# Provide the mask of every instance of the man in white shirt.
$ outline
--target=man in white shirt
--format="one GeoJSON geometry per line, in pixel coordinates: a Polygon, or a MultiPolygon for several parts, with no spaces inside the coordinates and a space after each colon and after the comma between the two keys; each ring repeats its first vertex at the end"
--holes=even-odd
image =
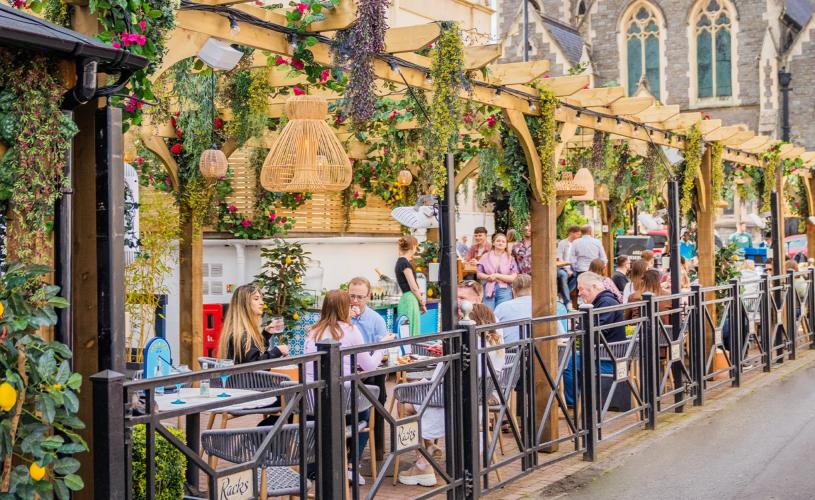
{"type": "Polygon", "coordinates": [[[592,227],[588,224],[580,228],[581,237],[573,242],[571,246],[571,255],[569,261],[571,262],[574,273],[578,275],[589,270],[590,265],[593,260],[599,259],[607,264],[608,260],[601,242],[592,236],[592,227]]]}
{"type": "MultiPolygon", "coordinates": [[[[556,264],[558,268],[558,286],[560,287],[561,274],[565,271],[568,285],[568,290],[565,291],[567,296],[564,298],[564,302],[568,302],[568,295],[576,286],[576,276],[570,264],[566,264],[571,261],[571,250],[573,242],[579,238],[581,234],[579,226],[571,226],[568,230],[567,237],[559,242],[556,249],[557,259],[556,264]]],[[[558,290],[562,295],[564,290],[558,290]]]]}

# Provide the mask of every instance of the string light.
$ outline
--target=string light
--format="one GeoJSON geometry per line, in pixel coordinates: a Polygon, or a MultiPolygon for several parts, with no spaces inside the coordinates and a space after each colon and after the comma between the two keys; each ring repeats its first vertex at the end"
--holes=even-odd
{"type": "Polygon", "coordinates": [[[534,112],[533,113],[537,111],[537,106],[533,100],[531,99],[528,100],[529,106],[529,107],[530,112],[534,112]]]}
{"type": "Polygon", "coordinates": [[[390,63],[390,67],[392,71],[398,74],[400,72],[399,67],[395,61],[391,60],[390,63]]]}
{"type": "Polygon", "coordinates": [[[238,23],[236,18],[232,16],[229,16],[230,30],[233,35],[237,35],[240,31],[240,27],[238,23]]]}

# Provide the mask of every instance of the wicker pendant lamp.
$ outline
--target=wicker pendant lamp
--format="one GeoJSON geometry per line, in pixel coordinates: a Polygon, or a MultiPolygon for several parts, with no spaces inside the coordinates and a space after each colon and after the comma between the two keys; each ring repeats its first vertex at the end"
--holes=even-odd
{"type": "Polygon", "coordinates": [[[274,192],[340,192],[350,185],[352,177],[351,163],[341,143],[325,121],[328,113],[327,101],[321,97],[305,95],[291,97],[286,103],[286,111],[289,121],[285,126],[270,150],[264,162],[260,177],[261,183],[266,190],[274,192]]]}
{"type": "MultiPolygon", "coordinates": [[[[199,159],[199,169],[202,175],[207,178],[220,178],[225,176],[228,170],[228,161],[225,154],[218,147],[214,140],[213,141],[211,148],[203,151],[199,159]]],[[[215,74],[213,69],[211,80],[212,97],[211,102],[212,107],[211,109],[213,118],[211,128],[211,136],[214,136],[215,105],[215,74]]]]}

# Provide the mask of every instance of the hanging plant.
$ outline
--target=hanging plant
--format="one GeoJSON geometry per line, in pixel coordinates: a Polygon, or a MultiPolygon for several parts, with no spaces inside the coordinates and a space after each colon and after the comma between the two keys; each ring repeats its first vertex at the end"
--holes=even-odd
{"type": "Polygon", "coordinates": [[[722,192],[724,177],[724,164],[723,159],[724,145],[719,141],[715,141],[711,143],[711,164],[712,186],[712,199],[714,204],[722,200],[722,192]]]}
{"type": "Polygon", "coordinates": [[[350,116],[355,123],[363,122],[372,118],[376,107],[375,76],[373,65],[376,57],[385,51],[385,34],[388,28],[386,17],[388,4],[388,0],[360,0],[357,5],[357,19],[350,31],[350,42],[353,49],[353,56],[350,60],[349,74],[344,96],[348,99],[350,116]]]}
{"type": "Polygon", "coordinates": [[[273,90],[268,77],[267,69],[263,68],[254,71],[247,69],[236,72],[231,75],[226,85],[225,94],[229,101],[233,117],[227,125],[226,130],[230,137],[234,139],[239,146],[244,144],[249,139],[262,137],[268,128],[269,117],[268,119],[269,97],[273,90]]]}
{"type": "Polygon", "coordinates": [[[557,127],[555,119],[555,112],[559,101],[552,90],[542,86],[538,86],[540,93],[540,107],[541,113],[537,120],[537,124],[535,128],[538,153],[541,163],[542,192],[545,203],[550,204],[556,202],[556,193],[555,184],[558,174],[558,168],[554,161],[554,154],[557,131],[557,127]]]}
{"type": "Polygon", "coordinates": [[[499,154],[495,147],[487,147],[480,152],[479,159],[479,167],[478,176],[476,182],[476,197],[479,203],[483,204],[496,185],[499,181],[499,175],[498,171],[499,165],[499,154]]]}
{"type": "Polygon", "coordinates": [[[441,35],[432,53],[431,74],[433,85],[433,93],[430,109],[430,128],[427,138],[427,155],[437,196],[443,195],[447,182],[447,170],[445,164],[444,155],[455,148],[458,135],[458,129],[462,114],[462,108],[459,96],[465,78],[463,70],[463,49],[458,23],[442,23],[441,35]]]}
{"type": "Polygon", "coordinates": [[[776,177],[776,173],[778,168],[781,163],[780,152],[781,143],[776,143],[768,150],[762,154],[762,159],[765,164],[764,169],[764,180],[761,193],[761,210],[765,212],[770,210],[771,193],[775,189],[776,177]]]}
{"type": "Polygon", "coordinates": [[[47,57],[0,49],[0,143],[4,143],[9,147],[0,160],[0,208],[4,214],[12,216],[16,228],[14,250],[18,259],[29,260],[46,255],[48,249],[40,246],[40,239],[51,232],[54,205],[67,185],[64,173],[65,159],[72,138],[79,129],[59,108],[65,90],[55,77],[58,73],[55,61],[47,57]]]}
{"type": "Polygon", "coordinates": [[[682,215],[688,215],[693,208],[696,197],[696,181],[701,172],[702,144],[701,133],[699,127],[695,125],[688,132],[685,138],[685,146],[682,176],[682,194],[680,202],[680,207],[682,215]]]}
{"type": "Polygon", "coordinates": [[[522,235],[524,228],[530,219],[529,208],[530,184],[528,176],[528,165],[520,141],[511,131],[505,131],[502,136],[502,142],[504,154],[503,160],[509,195],[509,203],[511,214],[511,225],[522,235]]]}

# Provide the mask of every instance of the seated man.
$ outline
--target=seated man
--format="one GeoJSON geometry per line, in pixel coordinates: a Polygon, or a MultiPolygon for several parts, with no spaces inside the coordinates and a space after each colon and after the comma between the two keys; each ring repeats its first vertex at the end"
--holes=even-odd
{"type": "MultiPolygon", "coordinates": [[[[459,305],[464,301],[468,301],[472,304],[478,304],[482,303],[482,298],[483,288],[480,282],[473,280],[466,280],[459,282],[457,290],[457,301],[459,305]]],[[[460,319],[462,317],[460,310],[459,312],[460,319]]]]}
{"type": "MultiPolygon", "coordinates": [[[[527,319],[531,318],[532,311],[531,290],[532,279],[530,275],[526,274],[518,274],[512,283],[512,289],[514,294],[514,298],[496,306],[494,313],[498,322],[502,322],[523,319],[527,319]]],[[[516,326],[503,329],[503,339],[504,343],[510,343],[520,340],[519,327],[516,326]]]]}
{"type": "MultiPolygon", "coordinates": [[[[584,303],[591,304],[595,308],[614,306],[620,304],[613,293],[605,289],[603,278],[592,272],[584,272],[578,278],[578,292],[584,303]]],[[[574,375],[580,376],[580,351],[578,351],[575,359],[567,363],[563,373],[564,393],[567,404],[574,405],[576,400],[573,388],[574,375]]],[[[623,311],[614,311],[601,314],[596,319],[596,328],[604,325],[617,323],[623,321],[623,311]]],[[[623,341],[627,338],[624,326],[618,326],[611,329],[601,331],[608,343],[623,341]]],[[[614,367],[612,361],[608,360],[600,362],[600,369],[603,374],[612,374],[614,367]]]]}

